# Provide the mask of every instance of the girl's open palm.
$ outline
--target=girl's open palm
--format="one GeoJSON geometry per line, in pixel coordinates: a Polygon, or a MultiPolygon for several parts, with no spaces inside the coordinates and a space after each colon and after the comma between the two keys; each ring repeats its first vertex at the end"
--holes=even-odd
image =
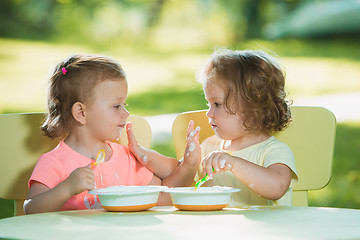
{"type": "Polygon", "coordinates": [[[187,132],[187,142],[184,155],[184,164],[185,164],[191,167],[195,167],[197,168],[200,163],[201,159],[201,150],[199,141],[200,129],[198,126],[195,130],[194,127],[194,121],[191,120],[188,127],[187,132]]]}
{"type": "Polygon", "coordinates": [[[138,161],[144,165],[146,165],[146,159],[144,159],[144,156],[146,156],[146,153],[144,151],[143,147],[138,144],[134,134],[133,135],[132,127],[132,123],[127,123],[126,126],[126,130],[128,138],[128,147],[130,151],[135,157],[138,161]]]}

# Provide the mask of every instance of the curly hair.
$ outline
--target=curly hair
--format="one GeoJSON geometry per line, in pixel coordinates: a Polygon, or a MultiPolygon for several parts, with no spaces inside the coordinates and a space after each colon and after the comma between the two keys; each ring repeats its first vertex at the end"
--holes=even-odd
{"type": "Polygon", "coordinates": [[[57,65],[50,79],[48,97],[48,113],[42,127],[41,127],[43,134],[51,138],[59,138],[64,137],[67,135],[70,128],[75,122],[72,113],[72,107],[74,103],[90,101],[96,84],[106,81],[126,80],[126,75],[120,64],[113,60],[104,56],[90,55],[74,55],[57,65]]]}
{"type": "Polygon", "coordinates": [[[216,50],[212,55],[210,60],[202,70],[198,74],[198,80],[204,83],[214,81],[212,82],[221,81],[226,86],[224,104],[225,110],[230,114],[242,114],[244,121],[244,125],[248,131],[255,132],[262,132],[270,134],[276,131],[281,131],[291,122],[291,113],[288,101],[285,100],[286,94],[284,90],[285,80],[285,74],[282,68],[277,62],[275,58],[264,52],[255,50],[234,51],[226,49],[224,50],[216,50]]]}

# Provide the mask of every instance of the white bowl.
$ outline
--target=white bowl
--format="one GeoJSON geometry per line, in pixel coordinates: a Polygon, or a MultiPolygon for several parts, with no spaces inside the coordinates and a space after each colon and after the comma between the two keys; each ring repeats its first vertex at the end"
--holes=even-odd
{"type": "Polygon", "coordinates": [[[220,210],[228,205],[231,197],[232,193],[241,191],[239,189],[235,188],[215,186],[216,187],[200,187],[195,191],[194,187],[190,187],[170,188],[163,191],[170,193],[172,201],[174,206],[181,210],[200,211],[220,210]]]}
{"type": "Polygon", "coordinates": [[[98,195],[101,204],[103,208],[109,211],[117,211],[121,212],[126,211],[143,211],[155,206],[158,200],[159,192],[160,192],[168,188],[165,186],[152,186],[114,186],[105,188],[97,189],[88,192],[91,194],[98,195]]]}

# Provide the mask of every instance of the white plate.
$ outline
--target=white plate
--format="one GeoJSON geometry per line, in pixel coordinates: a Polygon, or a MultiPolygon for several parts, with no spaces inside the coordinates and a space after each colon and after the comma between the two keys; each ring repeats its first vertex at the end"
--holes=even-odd
{"type": "Polygon", "coordinates": [[[89,191],[90,194],[98,195],[101,204],[103,208],[109,211],[141,211],[146,210],[156,205],[158,198],[159,192],[168,188],[165,186],[115,186],[89,191]]]}
{"type": "Polygon", "coordinates": [[[201,211],[220,210],[228,205],[232,193],[241,191],[240,189],[225,187],[216,186],[214,187],[200,187],[195,191],[194,187],[170,188],[163,191],[170,193],[174,206],[181,210],[201,211]]]}
{"type": "Polygon", "coordinates": [[[169,187],[163,186],[148,185],[146,186],[132,186],[118,185],[120,186],[115,186],[104,188],[95,189],[88,192],[91,194],[98,195],[124,195],[139,194],[153,192],[159,192],[164,190],[168,188],[169,187]]]}

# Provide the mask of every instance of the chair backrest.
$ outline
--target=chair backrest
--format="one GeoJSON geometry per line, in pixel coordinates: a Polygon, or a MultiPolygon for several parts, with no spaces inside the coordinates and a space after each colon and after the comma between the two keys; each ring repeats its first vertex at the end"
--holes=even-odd
{"type": "MultiPolygon", "coordinates": [[[[42,135],[40,129],[41,124],[44,119],[44,113],[19,113],[15,114],[0,114],[0,165],[0,198],[17,200],[16,215],[23,214],[22,205],[23,201],[26,197],[28,192],[27,182],[31,175],[33,169],[40,155],[51,150],[58,144],[59,140],[52,140],[42,135]]],[[[143,117],[135,116],[129,116],[128,121],[133,123],[133,130],[139,144],[145,147],[150,147],[151,139],[151,129],[149,124],[143,117]]],[[[127,145],[127,135],[124,128],[118,143],[127,145]]]]}
{"type": "MultiPolygon", "coordinates": [[[[332,112],[322,107],[311,107],[293,106],[291,108],[293,120],[287,129],[274,135],[276,138],[285,143],[292,149],[295,157],[297,171],[299,175],[299,182],[293,187],[293,206],[308,206],[308,191],[313,190],[320,189],[326,186],[330,180],[334,147],[336,126],[336,119],[332,112]]],[[[200,137],[200,142],[215,134],[209,125],[206,115],[206,110],[187,112],[178,115],[174,121],[172,131],[177,158],[179,159],[183,156],[186,144],[186,133],[188,124],[190,120],[194,120],[196,126],[201,126],[200,137]]]]}

